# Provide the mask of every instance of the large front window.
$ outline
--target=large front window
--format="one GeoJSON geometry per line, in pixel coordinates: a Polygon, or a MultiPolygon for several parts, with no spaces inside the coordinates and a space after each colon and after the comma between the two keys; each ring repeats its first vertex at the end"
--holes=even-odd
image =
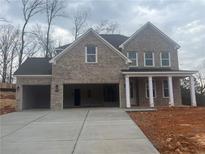
{"type": "Polygon", "coordinates": [[[138,66],[138,53],[135,51],[130,51],[126,54],[128,54],[128,58],[132,61],[132,64],[130,65],[134,66],[138,66]]]}
{"type": "Polygon", "coordinates": [[[165,67],[169,67],[170,65],[170,53],[168,52],[161,52],[161,66],[165,67]]]}
{"type": "Polygon", "coordinates": [[[85,48],[85,62],[88,63],[97,63],[97,47],[93,45],[87,45],[85,48]]]}
{"type": "Polygon", "coordinates": [[[154,53],[152,52],[145,52],[144,55],[144,65],[147,66],[154,66],[154,53]]]}
{"type": "MultiPolygon", "coordinates": [[[[153,96],[155,99],[156,95],[156,81],[154,80],[152,81],[153,85],[153,96]]],[[[146,97],[149,98],[149,85],[147,80],[146,82],[146,86],[145,84],[146,92],[146,97]]]]}

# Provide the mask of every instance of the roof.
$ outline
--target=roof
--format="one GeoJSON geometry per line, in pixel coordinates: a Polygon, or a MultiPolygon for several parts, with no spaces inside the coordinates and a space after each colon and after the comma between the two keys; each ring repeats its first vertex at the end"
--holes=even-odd
{"type": "Polygon", "coordinates": [[[180,47],[180,45],[173,40],[160,30],[154,25],[150,22],[148,22],[145,24],[140,28],[133,34],[125,41],[118,47],[123,48],[124,46],[125,45],[134,38],[142,31],[147,28],[151,28],[155,30],[166,40],[174,45],[176,49],[179,49],[180,47]]]}
{"type": "Polygon", "coordinates": [[[121,44],[128,39],[128,37],[120,34],[101,34],[99,35],[111,44],[116,48],[118,49],[121,44]]]}
{"type": "Polygon", "coordinates": [[[49,63],[50,58],[37,57],[33,57],[31,58],[27,58],[23,64],[15,71],[14,75],[51,75],[52,73],[52,65],[53,64],[49,63]]]}
{"type": "MultiPolygon", "coordinates": [[[[100,34],[100,36],[116,48],[119,49],[119,47],[122,43],[128,39],[128,37],[120,34],[100,34]]],[[[66,44],[62,46],[56,48],[57,53],[61,52],[63,50],[69,46],[70,45],[72,44],[70,43],[68,44],[66,44]]]]}
{"type": "Polygon", "coordinates": [[[131,63],[131,60],[128,58],[121,52],[117,49],[111,44],[96,32],[91,28],[90,29],[85,32],[85,33],[75,40],[72,44],[67,46],[64,50],[50,60],[51,63],[56,63],[56,59],[57,60],[67,52],[75,46],[76,46],[77,43],[89,34],[91,33],[95,35],[97,39],[99,39],[101,41],[114,52],[119,55],[122,59],[124,59],[126,63],[131,63]]]}

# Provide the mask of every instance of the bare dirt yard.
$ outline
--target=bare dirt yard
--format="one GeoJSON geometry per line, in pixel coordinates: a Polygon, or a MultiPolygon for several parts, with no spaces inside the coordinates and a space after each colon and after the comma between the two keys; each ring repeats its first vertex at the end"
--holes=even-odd
{"type": "Polygon", "coordinates": [[[153,144],[159,151],[160,153],[165,154],[205,154],[205,107],[199,107],[195,108],[189,107],[177,107],[173,108],[159,108],[155,111],[151,112],[127,112],[136,123],[143,131],[153,144]]]}
{"type": "Polygon", "coordinates": [[[15,110],[16,103],[15,96],[15,92],[0,92],[0,115],[12,112],[16,111],[15,110]]]}

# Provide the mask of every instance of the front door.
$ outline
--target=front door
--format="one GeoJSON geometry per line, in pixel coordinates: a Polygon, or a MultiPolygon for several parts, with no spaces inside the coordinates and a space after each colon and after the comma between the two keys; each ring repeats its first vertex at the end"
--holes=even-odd
{"type": "Polygon", "coordinates": [[[81,97],[80,90],[81,89],[74,89],[74,105],[76,106],[80,106],[81,97]]]}

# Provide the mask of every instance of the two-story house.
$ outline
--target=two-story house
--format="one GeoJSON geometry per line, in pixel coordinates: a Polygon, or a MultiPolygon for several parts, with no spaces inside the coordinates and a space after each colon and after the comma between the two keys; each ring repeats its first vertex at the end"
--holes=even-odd
{"type": "Polygon", "coordinates": [[[98,34],[92,29],[90,29],[72,43],[57,48],[58,54],[51,59],[45,58],[28,58],[19,68],[15,73],[17,81],[17,110],[36,108],[50,108],[54,110],[59,110],[70,107],[94,107],[98,106],[103,107],[107,106],[111,107],[115,106],[124,108],[137,107],[144,107],[167,106],[181,105],[180,79],[186,77],[190,77],[190,81],[191,101],[193,106],[196,106],[196,100],[195,95],[193,75],[196,71],[179,70],[178,61],[178,50],[180,46],[157,28],[152,23],[148,22],[135,32],[132,36],[128,37],[117,34],[98,34]]]}

